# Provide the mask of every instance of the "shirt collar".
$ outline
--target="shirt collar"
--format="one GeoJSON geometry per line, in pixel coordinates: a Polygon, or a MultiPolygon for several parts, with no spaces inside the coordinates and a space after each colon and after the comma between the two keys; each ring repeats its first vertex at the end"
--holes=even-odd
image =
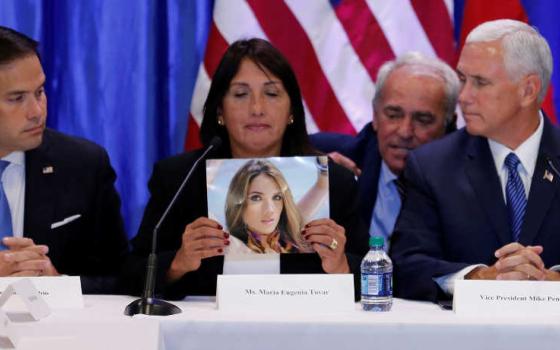
{"type": "Polygon", "coordinates": [[[9,162],[16,165],[23,166],[25,163],[25,153],[22,151],[15,151],[1,158],[1,159],[9,162]]]}
{"type": "Polygon", "coordinates": [[[497,171],[500,173],[504,166],[504,161],[508,154],[512,152],[516,154],[520,161],[523,169],[527,174],[529,178],[532,178],[537,159],[544,126],[543,115],[539,112],[539,125],[535,132],[513,151],[504,145],[490,139],[488,139],[489,146],[492,154],[497,171]]]}
{"type": "Polygon", "coordinates": [[[386,161],[382,161],[380,176],[380,178],[382,182],[382,184],[387,185],[397,178],[397,177],[389,168],[385,162],[386,161]]]}

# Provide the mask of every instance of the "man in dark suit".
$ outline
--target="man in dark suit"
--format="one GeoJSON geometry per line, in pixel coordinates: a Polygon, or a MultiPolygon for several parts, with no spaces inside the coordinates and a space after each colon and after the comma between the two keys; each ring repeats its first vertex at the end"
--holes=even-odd
{"type": "Polygon", "coordinates": [[[2,184],[0,188],[0,236],[3,240],[0,255],[0,276],[55,276],[61,274],[82,275],[83,292],[104,292],[105,276],[116,275],[128,248],[120,214],[120,200],[114,187],[115,175],[105,150],[89,141],[64,135],[45,128],[46,116],[45,76],[36,50],[37,42],[8,28],[0,27],[0,176],[2,184]]]}
{"type": "Polygon", "coordinates": [[[456,279],[559,280],[560,274],[551,268],[560,263],[560,202],[559,198],[560,174],[556,173],[560,155],[560,133],[539,111],[550,80],[552,68],[552,57],[546,40],[533,28],[523,23],[510,20],[498,20],[480,25],[469,34],[459,60],[457,71],[462,84],[459,100],[467,127],[444,139],[429,144],[411,153],[406,167],[407,197],[395,228],[392,256],[395,264],[394,278],[395,296],[433,301],[452,295],[456,279]]]}
{"type": "Polygon", "coordinates": [[[446,64],[438,59],[425,57],[418,53],[409,53],[385,64],[380,68],[376,85],[376,93],[373,100],[374,114],[373,121],[365,126],[358,135],[353,136],[331,133],[320,133],[311,136],[313,144],[322,151],[327,153],[336,161],[354,170],[358,178],[361,217],[369,228],[371,234],[382,235],[389,239],[401,206],[400,185],[394,181],[400,176],[404,168],[406,158],[410,150],[444,135],[447,129],[453,130],[455,126],[455,109],[459,86],[459,81],[454,71],[446,64]]]}

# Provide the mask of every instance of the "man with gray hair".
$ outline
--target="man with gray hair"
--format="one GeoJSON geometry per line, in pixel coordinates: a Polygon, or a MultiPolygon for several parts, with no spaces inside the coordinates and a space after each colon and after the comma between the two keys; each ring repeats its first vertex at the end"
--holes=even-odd
{"type": "Polygon", "coordinates": [[[462,84],[459,101],[466,123],[466,128],[411,153],[408,158],[405,174],[408,195],[395,228],[392,255],[395,264],[394,277],[395,296],[435,301],[452,295],[455,281],[459,279],[526,280],[560,280],[560,274],[554,270],[560,262],[560,198],[559,194],[560,176],[556,170],[560,165],[560,133],[539,111],[552,73],[552,57],[546,40],[533,28],[521,22],[510,20],[499,20],[481,24],[469,34],[459,60],[457,71],[462,84]]]}
{"type": "Polygon", "coordinates": [[[357,136],[323,133],[312,135],[312,141],[317,148],[328,153],[335,161],[354,169],[359,177],[361,216],[370,229],[370,234],[383,235],[389,241],[395,222],[400,210],[402,186],[397,180],[404,168],[406,159],[410,150],[444,135],[446,131],[455,129],[455,109],[459,88],[459,81],[456,74],[448,65],[436,58],[428,58],[418,53],[408,53],[392,61],[387,62],[380,68],[376,85],[376,92],[373,100],[374,116],[373,121],[367,124],[357,136]]]}

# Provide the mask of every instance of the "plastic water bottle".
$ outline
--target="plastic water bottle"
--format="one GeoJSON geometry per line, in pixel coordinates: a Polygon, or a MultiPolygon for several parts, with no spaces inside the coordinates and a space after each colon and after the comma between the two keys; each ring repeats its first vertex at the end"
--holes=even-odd
{"type": "Polygon", "coordinates": [[[392,274],[393,270],[392,261],[383,249],[385,239],[381,236],[374,236],[369,239],[370,250],[363,259],[361,265],[361,303],[363,310],[370,311],[390,311],[392,304],[392,274]]]}

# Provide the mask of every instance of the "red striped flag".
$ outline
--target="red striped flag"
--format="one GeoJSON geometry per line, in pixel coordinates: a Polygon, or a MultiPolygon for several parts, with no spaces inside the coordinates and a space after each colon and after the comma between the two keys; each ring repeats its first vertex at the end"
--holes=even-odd
{"type": "Polygon", "coordinates": [[[337,1],[315,0],[216,0],[211,28],[204,60],[200,66],[191,105],[186,143],[186,150],[200,146],[198,132],[202,117],[202,107],[210,85],[211,78],[221,57],[229,44],[239,39],[254,37],[266,38],[285,55],[296,73],[303,95],[309,132],[324,131],[334,131],[354,134],[370,121],[373,113],[371,103],[374,94],[376,74],[382,63],[408,51],[418,51],[430,56],[438,56],[454,66],[456,60],[455,45],[453,39],[453,0],[341,0],[337,1]]]}

